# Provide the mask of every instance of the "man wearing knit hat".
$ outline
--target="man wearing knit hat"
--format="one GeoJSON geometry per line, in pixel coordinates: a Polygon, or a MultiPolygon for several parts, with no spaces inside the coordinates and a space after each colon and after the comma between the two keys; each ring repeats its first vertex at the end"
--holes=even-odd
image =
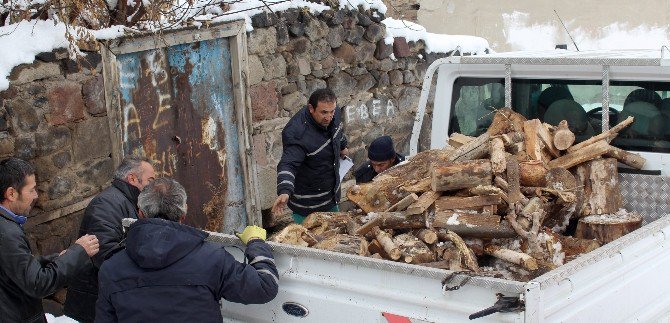
{"type": "Polygon", "coordinates": [[[368,149],[368,155],[369,161],[358,168],[355,172],[355,176],[357,184],[370,182],[375,176],[389,168],[405,160],[404,156],[395,152],[392,139],[390,136],[383,136],[374,140],[370,145],[368,149]]]}

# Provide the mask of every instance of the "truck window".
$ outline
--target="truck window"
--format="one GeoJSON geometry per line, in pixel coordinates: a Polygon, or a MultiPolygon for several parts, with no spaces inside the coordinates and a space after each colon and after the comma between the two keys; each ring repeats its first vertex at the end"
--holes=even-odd
{"type": "MultiPolygon", "coordinates": [[[[575,134],[577,143],[601,132],[602,116],[602,80],[512,79],[512,108],[529,119],[537,118],[549,124],[556,125],[562,120],[567,120],[570,128],[575,134]]],[[[610,127],[630,116],[636,117],[634,124],[620,133],[613,142],[615,146],[629,150],[653,152],[670,152],[670,82],[612,81],[609,90],[610,94],[609,113],[610,127]]],[[[504,106],[504,78],[474,78],[462,77],[455,80],[451,108],[451,116],[449,134],[456,132],[471,136],[477,136],[485,132],[491,122],[496,109],[504,106]]]]}

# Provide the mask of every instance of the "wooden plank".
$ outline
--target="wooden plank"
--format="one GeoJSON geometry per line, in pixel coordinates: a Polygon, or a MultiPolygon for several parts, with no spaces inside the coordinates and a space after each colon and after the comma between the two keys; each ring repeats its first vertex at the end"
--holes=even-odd
{"type": "Polygon", "coordinates": [[[418,196],[414,193],[412,193],[406,196],[398,202],[387,209],[386,212],[403,211],[409,206],[418,200],[418,196]]]}
{"type": "Polygon", "coordinates": [[[441,192],[427,191],[419,196],[418,200],[411,205],[407,208],[405,213],[409,215],[422,214],[441,196],[441,192]]]}
{"type": "Polygon", "coordinates": [[[549,132],[542,124],[538,119],[528,120],[537,130],[537,134],[545,146],[544,148],[554,157],[560,157],[560,152],[555,148],[554,143],[553,136],[549,132]]]}
{"type": "Polygon", "coordinates": [[[506,221],[501,221],[499,216],[494,214],[478,213],[469,213],[444,210],[446,211],[436,212],[432,225],[435,228],[439,228],[437,234],[441,241],[444,238],[441,233],[445,229],[455,232],[464,237],[489,238],[507,238],[516,237],[517,233],[513,229],[506,221]]]}
{"type": "Polygon", "coordinates": [[[579,150],[585,147],[595,143],[601,140],[604,140],[609,143],[619,132],[628,126],[633,123],[634,119],[631,115],[629,117],[615,126],[606,131],[601,133],[573,146],[568,148],[567,151],[571,153],[579,150]]]}
{"type": "Polygon", "coordinates": [[[499,174],[505,172],[506,163],[505,159],[506,155],[505,150],[503,139],[499,137],[491,138],[490,147],[490,158],[492,167],[492,171],[496,174],[499,174]]]}
{"type": "Polygon", "coordinates": [[[538,136],[538,130],[536,125],[533,120],[529,120],[524,122],[524,135],[525,149],[528,156],[530,158],[533,160],[542,160],[541,145],[538,136]]]}
{"type": "Polygon", "coordinates": [[[484,157],[488,153],[489,149],[489,142],[490,136],[488,133],[484,133],[475,139],[463,145],[455,150],[448,158],[449,161],[465,161],[478,159],[484,157]]]}
{"type": "Polygon", "coordinates": [[[453,147],[456,148],[460,147],[465,144],[475,139],[475,137],[473,137],[461,134],[457,132],[453,132],[448,139],[448,144],[453,147]]]}
{"type": "Polygon", "coordinates": [[[582,163],[596,158],[608,152],[611,147],[606,141],[602,140],[593,144],[583,147],[580,149],[572,152],[553,160],[548,163],[548,169],[559,167],[567,169],[582,163]]]}
{"type": "Polygon", "coordinates": [[[515,203],[522,199],[523,196],[520,190],[520,184],[519,163],[516,156],[508,156],[506,170],[507,168],[507,177],[508,189],[507,193],[508,199],[508,203],[511,204],[515,203]]]}
{"type": "Polygon", "coordinates": [[[499,195],[482,195],[484,196],[463,197],[449,196],[445,196],[440,198],[435,201],[436,210],[459,209],[480,207],[484,206],[497,205],[503,202],[499,195]]]}

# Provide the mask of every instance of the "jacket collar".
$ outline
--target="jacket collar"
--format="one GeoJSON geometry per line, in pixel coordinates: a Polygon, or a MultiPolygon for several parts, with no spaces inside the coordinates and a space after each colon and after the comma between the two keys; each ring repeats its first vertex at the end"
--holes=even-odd
{"type": "Polygon", "coordinates": [[[141,191],[136,187],[122,180],[114,179],[112,185],[120,191],[132,204],[136,206],[138,201],[138,197],[141,191]]]}
{"type": "Polygon", "coordinates": [[[0,205],[0,214],[1,216],[18,224],[22,227],[25,222],[27,221],[27,217],[21,215],[17,215],[15,214],[10,210],[0,205]]]}

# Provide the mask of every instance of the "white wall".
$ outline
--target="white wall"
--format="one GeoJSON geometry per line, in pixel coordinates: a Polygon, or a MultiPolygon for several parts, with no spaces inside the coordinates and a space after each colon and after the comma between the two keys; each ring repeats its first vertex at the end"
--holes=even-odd
{"type": "Polygon", "coordinates": [[[418,12],[418,23],[426,27],[429,32],[438,33],[471,35],[487,38],[492,49],[498,52],[533,49],[553,49],[556,44],[568,44],[570,50],[575,48],[554,12],[557,11],[580,50],[591,49],[623,49],[660,48],[663,44],[670,45],[670,0],[585,0],[581,1],[571,0],[558,1],[532,0],[495,1],[491,0],[420,0],[420,8],[418,12]]]}

